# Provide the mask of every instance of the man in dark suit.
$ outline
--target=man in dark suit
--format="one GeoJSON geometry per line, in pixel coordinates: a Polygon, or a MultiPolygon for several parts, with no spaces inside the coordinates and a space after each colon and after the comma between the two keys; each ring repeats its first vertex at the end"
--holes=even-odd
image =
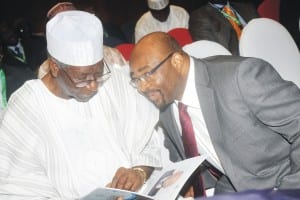
{"type": "Polygon", "coordinates": [[[234,55],[239,55],[238,44],[238,37],[235,30],[229,20],[226,16],[223,11],[223,7],[228,3],[235,13],[240,29],[241,29],[245,26],[247,22],[254,18],[259,17],[255,7],[252,2],[248,1],[233,1],[220,0],[209,0],[208,3],[195,10],[190,14],[189,25],[189,30],[194,41],[201,40],[208,40],[220,43],[222,45],[230,51],[234,55]]]}
{"type": "Polygon", "coordinates": [[[6,21],[1,23],[0,38],[3,43],[3,69],[6,75],[7,87],[7,97],[9,98],[12,93],[18,88],[27,80],[32,79],[37,77],[37,69],[47,57],[46,45],[46,41],[44,37],[35,36],[31,35],[31,30],[30,32],[29,26],[24,19],[18,19],[12,22],[6,21]]]}
{"type": "Polygon", "coordinates": [[[37,37],[37,36],[31,34],[30,24],[26,19],[22,18],[18,18],[11,22],[9,21],[3,22],[0,32],[0,37],[3,43],[4,47],[4,55],[3,62],[12,65],[22,65],[27,67],[34,71],[38,68],[38,67],[47,57],[46,44],[46,40],[44,36],[37,37]],[[16,48],[18,48],[18,53],[16,49],[16,48]]]}
{"type": "Polygon", "coordinates": [[[187,105],[187,111],[190,116],[194,132],[193,136],[196,142],[197,153],[208,155],[208,162],[224,174],[216,180],[212,175],[208,180],[210,174],[214,174],[210,168],[204,175],[204,183],[207,187],[214,186],[216,193],[254,189],[277,188],[300,188],[300,90],[294,83],[284,81],[271,65],[261,59],[230,56],[216,56],[203,59],[195,59],[184,53],[175,40],[163,32],[157,32],[145,36],[135,47],[131,55],[130,64],[131,85],[135,87],[151,101],[161,109],[161,120],[166,132],[166,139],[165,144],[170,148],[170,158],[174,161],[185,159],[187,152],[183,140],[183,127],[179,121],[178,105],[182,103],[187,105]]]}

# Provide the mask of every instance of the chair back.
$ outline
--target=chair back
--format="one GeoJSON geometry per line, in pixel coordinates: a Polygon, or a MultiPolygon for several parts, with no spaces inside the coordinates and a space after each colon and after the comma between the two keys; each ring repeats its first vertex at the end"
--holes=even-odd
{"type": "Polygon", "coordinates": [[[122,43],[124,44],[120,44],[114,47],[119,50],[119,51],[123,56],[126,61],[128,61],[130,58],[131,53],[135,45],[132,43],[122,43]]]}
{"type": "Polygon", "coordinates": [[[283,79],[288,80],[293,82],[300,87],[300,54],[296,44],[292,37],[285,27],[278,22],[274,20],[266,18],[257,18],[252,20],[244,27],[239,43],[240,56],[251,57],[255,57],[263,59],[270,63],[276,69],[283,79]]]}
{"type": "Polygon", "coordinates": [[[280,18],[280,0],[263,0],[259,5],[257,9],[257,11],[260,16],[261,17],[265,18],[269,18],[275,20],[279,22],[280,18]]]}
{"type": "Polygon", "coordinates": [[[231,55],[231,53],[224,47],[220,44],[216,42],[207,40],[199,40],[194,42],[193,42],[184,46],[183,49],[185,52],[194,57],[199,58],[203,58],[216,55],[231,55]]]}
{"type": "Polygon", "coordinates": [[[187,28],[175,28],[167,32],[170,35],[175,38],[181,47],[182,47],[187,44],[191,43],[193,41],[189,31],[187,28]]]}

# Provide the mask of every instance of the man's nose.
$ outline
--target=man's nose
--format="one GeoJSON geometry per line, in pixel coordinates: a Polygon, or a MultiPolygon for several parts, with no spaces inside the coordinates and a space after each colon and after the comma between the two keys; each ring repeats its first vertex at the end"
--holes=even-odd
{"type": "Polygon", "coordinates": [[[99,86],[99,83],[95,80],[91,80],[89,84],[87,86],[88,89],[92,91],[97,91],[99,86]]]}

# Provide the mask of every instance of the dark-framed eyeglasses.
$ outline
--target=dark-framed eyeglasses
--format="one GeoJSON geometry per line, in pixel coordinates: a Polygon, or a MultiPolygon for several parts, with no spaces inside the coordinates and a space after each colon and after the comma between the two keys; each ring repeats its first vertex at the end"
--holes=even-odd
{"type": "Polygon", "coordinates": [[[152,69],[141,76],[136,78],[132,78],[130,81],[130,85],[135,88],[137,88],[140,82],[147,82],[151,76],[152,75],[169,59],[174,53],[175,52],[172,52],[170,53],[158,64],[152,69]]]}
{"type": "Polygon", "coordinates": [[[110,68],[109,67],[105,61],[103,61],[104,64],[103,73],[95,77],[93,75],[93,79],[89,79],[88,81],[87,77],[83,80],[78,79],[76,80],[73,79],[64,68],[65,67],[60,67],[60,68],[65,74],[68,78],[74,85],[75,87],[80,88],[86,87],[88,85],[93,81],[95,81],[100,84],[102,84],[107,80],[110,78],[111,74],[110,68]]]}

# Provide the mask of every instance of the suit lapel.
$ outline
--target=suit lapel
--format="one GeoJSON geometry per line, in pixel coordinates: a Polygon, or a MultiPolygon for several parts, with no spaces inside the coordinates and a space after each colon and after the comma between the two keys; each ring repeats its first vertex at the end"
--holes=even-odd
{"type": "Polygon", "coordinates": [[[211,138],[215,141],[219,141],[221,137],[221,133],[215,105],[214,90],[208,87],[209,77],[206,66],[203,62],[199,60],[195,60],[195,74],[196,88],[202,112],[211,138]]]}
{"type": "Polygon", "coordinates": [[[11,61],[8,63],[17,63],[22,62],[20,63],[26,64],[26,57],[24,47],[22,51],[20,48],[20,53],[22,53],[22,56],[21,54],[19,55],[16,54],[16,52],[9,48],[7,48],[7,53],[6,55],[7,59],[5,60],[11,61]]]}
{"type": "Polygon", "coordinates": [[[215,150],[219,158],[222,162],[222,166],[230,166],[229,160],[226,155],[226,151],[224,147],[223,139],[223,135],[221,130],[217,111],[216,106],[216,102],[214,90],[208,86],[209,81],[209,77],[206,65],[202,61],[194,59],[195,63],[195,75],[196,87],[199,100],[204,119],[212,142],[215,150]]]}

